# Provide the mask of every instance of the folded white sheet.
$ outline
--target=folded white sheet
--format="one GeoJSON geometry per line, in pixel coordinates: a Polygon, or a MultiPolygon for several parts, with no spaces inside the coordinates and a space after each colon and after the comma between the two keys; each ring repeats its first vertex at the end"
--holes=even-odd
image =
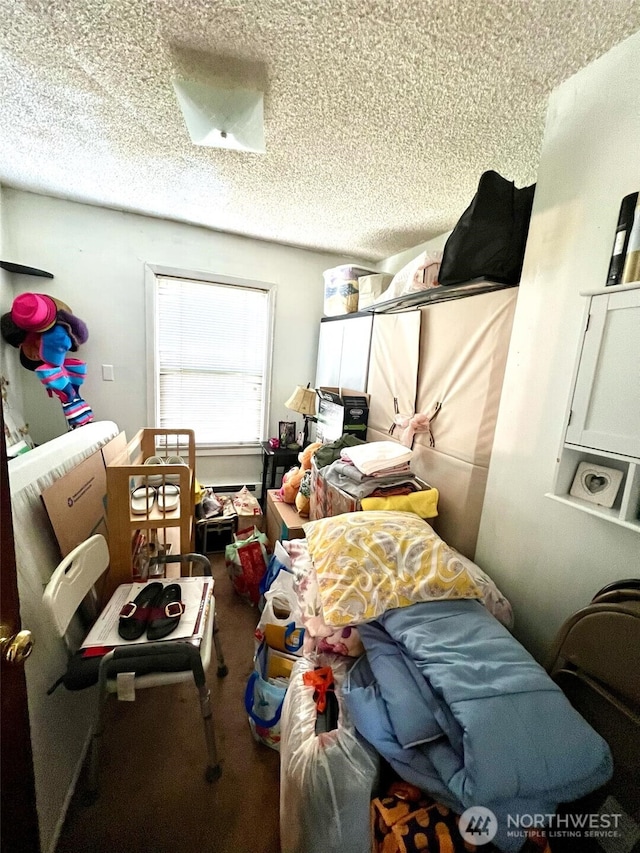
{"type": "Polygon", "coordinates": [[[367,475],[393,467],[409,461],[412,455],[412,450],[396,442],[390,441],[378,441],[345,448],[341,452],[341,457],[346,460],[351,461],[362,473],[367,475]]]}

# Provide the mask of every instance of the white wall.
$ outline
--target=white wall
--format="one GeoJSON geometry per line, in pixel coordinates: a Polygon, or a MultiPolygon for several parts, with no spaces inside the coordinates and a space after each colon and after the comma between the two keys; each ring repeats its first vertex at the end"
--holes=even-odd
{"type": "MultiPolygon", "coordinates": [[[[632,531],[543,497],[552,487],[580,336],[585,299],[578,292],[604,286],[621,197],[640,188],[640,94],[636,84],[640,77],[640,33],[633,36],[557,88],[550,99],[532,217],[475,560],[490,573],[515,606],[517,636],[541,659],[566,616],[588,603],[601,586],[613,580],[640,575],[640,536],[632,531]]],[[[620,381],[625,383],[625,367],[631,376],[632,365],[621,365],[620,381]]]]}
{"type": "MultiPolygon", "coordinates": [[[[20,367],[18,350],[12,347],[0,338],[0,373],[10,385],[3,390],[3,399],[5,422],[5,428],[9,427],[11,434],[8,444],[15,443],[18,437],[13,430],[15,426],[22,426],[24,422],[23,415],[23,397],[22,374],[24,370],[20,367]]],[[[14,293],[12,280],[15,276],[0,268],[0,315],[9,311],[14,297],[14,293]]],[[[7,243],[5,233],[7,220],[5,199],[6,189],[0,185],[0,259],[8,261],[14,260],[6,249],[7,243]]]]}
{"type": "MultiPolygon", "coordinates": [[[[9,274],[4,270],[0,269],[0,314],[4,314],[9,310],[13,298],[9,274]]],[[[6,191],[0,184],[0,259],[5,260],[10,260],[5,255],[5,248],[6,240],[4,236],[5,224],[6,219],[5,212],[4,196],[6,191]]],[[[7,356],[5,350],[12,350],[4,341],[0,339],[0,371],[4,373],[6,369],[7,361],[7,356]]]]}
{"type": "MultiPolygon", "coordinates": [[[[343,258],[230,235],[202,228],[5,189],[6,239],[14,260],[53,272],[54,280],[21,278],[13,296],[28,289],[61,297],[89,327],[89,340],[77,353],[89,366],[83,395],[93,408],[97,419],[115,420],[130,437],[146,423],[146,379],[144,263],[150,263],[276,283],[277,289],[269,435],[276,435],[278,421],[295,419],[283,404],[297,384],[305,384],[314,379],[319,323],[323,305],[323,270],[344,262],[343,258]],[[115,382],[102,382],[101,364],[113,364],[115,382]]],[[[59,401],[49,399],[35,376],[24,371],[26,413],[35,441],[42,442],[66,430],[59,401]]],[[[199,456],[196,473],[202,484],[260,482],[261,460],[258,453],[247,456],[199,456]]]]}

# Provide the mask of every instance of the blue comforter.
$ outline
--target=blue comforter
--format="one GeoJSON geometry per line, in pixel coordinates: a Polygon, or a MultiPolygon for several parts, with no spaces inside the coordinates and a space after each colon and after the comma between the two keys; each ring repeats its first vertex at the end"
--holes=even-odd
{"type": "Polygon", "coordinates": [[[490,808],[497,816],[498,832],[493,843],[510,853],[519,849],[525,840],[507,816],[553,814],[558,803],[576,800],[605,783],[612,774],[612,758],[607,744],[574,709],[545,671],[489,612],[475,600],[427,602],[386,612],[376,621],[358,627],[367,654],[354,665],[344,688],[345,700],[357,729],[390,763],[401,776],[460,813],[472,805],[490,808]]]}

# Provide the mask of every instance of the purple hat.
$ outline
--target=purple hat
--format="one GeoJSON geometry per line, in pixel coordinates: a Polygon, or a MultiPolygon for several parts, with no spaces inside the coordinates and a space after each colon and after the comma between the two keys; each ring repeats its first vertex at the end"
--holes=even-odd
{"type": "Polygon", "coordinates": [[[27,292],[15,298],[12,305],[11,317],[17,326],[28,331],[41,332],[50,328],[56,323],[57,306],[52,298],[44,294],[38,294],[27,292]]]}

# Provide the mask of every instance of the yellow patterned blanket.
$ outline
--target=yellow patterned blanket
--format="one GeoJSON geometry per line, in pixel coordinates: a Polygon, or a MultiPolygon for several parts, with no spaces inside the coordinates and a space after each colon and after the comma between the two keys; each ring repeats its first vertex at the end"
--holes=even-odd
{"type": "Polygon", "coordinates": [[[444,599],[476,599],[482,597],[482,591],[457,553],[444,542],[423,519],[409,512],[369,511],[348,513],[307,523],[304,528],[316,572],[325,624],[337,627],[371,621],[389,609],[403,607],[419,602],[444,599]]]}

